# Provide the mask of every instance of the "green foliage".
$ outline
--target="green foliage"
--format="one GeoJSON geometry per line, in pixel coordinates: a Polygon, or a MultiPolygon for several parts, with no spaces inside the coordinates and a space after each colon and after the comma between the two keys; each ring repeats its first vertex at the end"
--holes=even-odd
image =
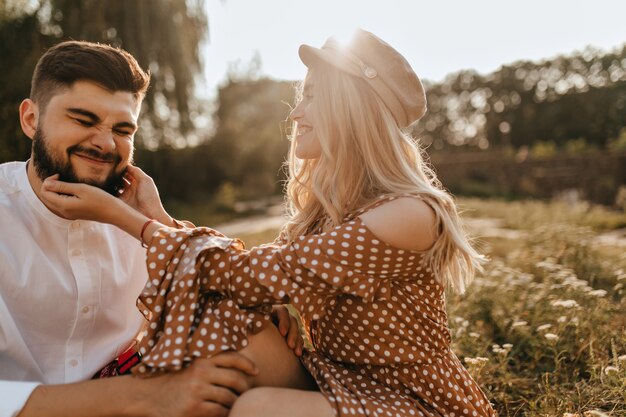
{"type": "Polygon", "coordinates": [[[568,154],[582,154],[586,152],[591,150],[589,145],[584,137],[579,138],[570,140],[565,143],[565,152],[568,154]]]}
{"type": "Polygon", "coordinates": [[[610,140],[608,146],[610,150],[618,152],[623,151],[621,152],[626,151],[626,127],[625,127],[620,130],[620,131],[618,136],[610,140]]]}
{"type": "Polygon", "coordinates": [[[462,71],[450,75],[441,83],[427,85],[428,113],[412,130],[428,146],[432,145],[434,150],[451,149],[464,145],[480,149],[512,146],[516,148],[532,145],[539,137],[554,141],[559,148],[569,141],[584,137],[588,145],[605,148],[608,138],[615,137],[626,124],[626,45],[609,52],[588,48],[567,56],[561,56],[540,62],[521,61],[502,66],[499,70],[483,76],[473,71],[462,71]]]}
{"type": "Polygon", "coordinates": [[[223,187],[231,187],[238,198],[245,200],[262,198],[281,192],[284,174],[281,168],[288,152],[289,145],[284,128],[289,109],[283,102],[292,101],[294,92],[291,83],[261,79],[232,81],[219,89],[219,108],[215,115],[216,132],[213,138],[198,146],[179,149],[164,147],[155,150],[139,149],[136,153],[136,161],[155,181],[164,200],[190,203],[223,200],[217,195],[223,187]]]}
{"type": "Polygon", "coordinates": [[[540,158],[552,157],[556,155],[557,151],[556,143],[553,141],[538,141],[533,143],[530,152],[533,157],[540,158]]]}
{"type": "Polygon", "coordinates": [[[288,125],[287,119],[290,109],[286,103],[293,103],[294,89],[291,82],[278,82],[264,78],[257,80],[244,79],[239,81],[231,79],[229,83],[220,88],[218,96],[218,109],[214,117],[217,128],[214,136],[209,143],[208,151],[212,155],[225,180],[237,185],[239,191],[244,198],[257,198],[270,194],[275,194],[281,191],[281,181],[285,178],[281,168],[286,159],[289,146],[286,129],[288,125]]]}
{"type": "Polygon", "coordinates": [[[35,13],[37,9],[29,8],[32,2],[22,1],[7,1],[0,4],[0,43],[2,47],[2,56],[0,60],[0,79],[4,80],[0,93],[0,162],[15,160],[24,160],[30,155],[31,141],[26,138],[22,132],[19,121],[19,103],[29,95],[31,75],[37,61],[41,53],[48,44],[48,37],[41,33],[39,21],[35,13]]]}

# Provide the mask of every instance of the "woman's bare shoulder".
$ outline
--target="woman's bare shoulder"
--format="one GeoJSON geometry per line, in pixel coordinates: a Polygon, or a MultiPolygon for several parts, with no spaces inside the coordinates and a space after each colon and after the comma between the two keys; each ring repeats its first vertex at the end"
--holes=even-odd
{"type": "Polygon", "coordinates": [[[429,249],[434,243],[438,234],[437,216],[431,206],[418,197],[401,197],[384,203],[368,211],[360,216],[364,224],[381,240],[392,246],[406,250],[421,251],[429,249]]]}

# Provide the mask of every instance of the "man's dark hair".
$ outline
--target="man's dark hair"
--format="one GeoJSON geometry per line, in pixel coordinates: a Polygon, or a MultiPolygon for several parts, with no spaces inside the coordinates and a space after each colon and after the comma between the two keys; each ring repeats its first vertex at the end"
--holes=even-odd
{"type": "Polygon", "coordinates": [[[132,93],[137,100],[142,100],[150,82],[150,74],[142,69],[132,55],[124,50],[103,44],[81,41],[67,41],[58,44],[47,50],[38,61],[32,79],[30,97],[43,111],[51,98],[58,93],[60,89],[70,88],[77,81],[90,81],[112,92],[123,91],[132,93]]]}

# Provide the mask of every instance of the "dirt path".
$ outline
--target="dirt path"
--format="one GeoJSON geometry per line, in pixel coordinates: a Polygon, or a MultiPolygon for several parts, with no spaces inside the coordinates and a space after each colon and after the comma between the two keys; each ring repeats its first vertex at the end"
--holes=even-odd
{"type": "Polygon", "coordinates": [[[268,208],[265,214],[243,218],[216,226],[215,229],[218,230],[226,235],[238,236],[244,234],[250,234],[259,233],[267,230],[280,228],[285,223],[286,219],[285,215],[283,211],[282,205],[276,205],[268,208]]]}

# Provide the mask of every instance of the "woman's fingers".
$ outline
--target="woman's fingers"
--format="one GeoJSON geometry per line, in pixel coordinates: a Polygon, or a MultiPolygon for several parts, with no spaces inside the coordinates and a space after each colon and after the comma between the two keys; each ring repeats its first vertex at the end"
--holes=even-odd
{"type": "Polygon", "coordinates": [[[302,355],[302,351],[304,343],[301,334],[298,322],[296,318],[290,315],[291,323],[289,333],[288,341],[288,345],[294,352],[298,357],[302,355]]]}
{"type": "Polygon", "coordinates": [[[290,316],[288,311],[286,307],[282,306],[274,306],[274,313],[278,322],[277,326],[280,333],[283,337],[286,336],[290,328],[290,316]]]}
{"type": "Polygon", "coordinates": [[[152,181],[152,178],[148,175],[140,168],[136,166],[130,165],[129,164],[126,171],[128,175],[129,175],[135,180],[140,182],[148,180],[152,181]]]}
{"type": "Polygon", "coordinates": [[[301,356],[304,343],[303,342],[298,322],[296,318],[289,313],[287,307],[283,306],[275,306],[273,309],[274,321],[281,335],[286,338],[286,342],[289,348],[292,349],[297,356],[301,356]]]}
{"type": "Polygon", "coordinates": [[[58,174],[53,175],[53,176],[46,178],[43,182],[42,186],[43,190],[51,191],[58,194],[75,196],[79,192],[81,184],[77,184],[58,181],[58,174]]]}
{"type": "Polygon", "coordinates": [[[289,324],[290,322],[288,338],[287,342],[289,347],[293,350],[296,346],[297,340],[300,336],[299,331],[297,320],[292,316],[290,314],[289,319],[289,324]]]}

